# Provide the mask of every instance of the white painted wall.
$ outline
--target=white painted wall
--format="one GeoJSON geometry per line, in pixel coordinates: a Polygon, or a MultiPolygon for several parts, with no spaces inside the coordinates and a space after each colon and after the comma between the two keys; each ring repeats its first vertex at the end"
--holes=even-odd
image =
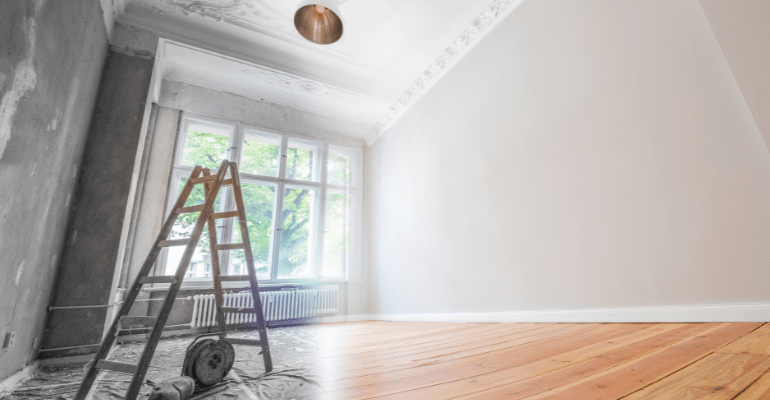
{"type": "Polygon", "coordinates": [[[670,306],[762,302],[770,299],[770,157],[744,99],[697,0],[612,1],[528,0],[510,14],[367,151],[367,258],[372,275],[371,311],[376,314],[470,313],[609,308],[670,306]]]}
{"type": "Polygon", "coordinates": [[[715,0],[700,0],[701,5],[747,103],[767,145],[770,146],[770,0],[735,0],[731,1],[715,0]]]}

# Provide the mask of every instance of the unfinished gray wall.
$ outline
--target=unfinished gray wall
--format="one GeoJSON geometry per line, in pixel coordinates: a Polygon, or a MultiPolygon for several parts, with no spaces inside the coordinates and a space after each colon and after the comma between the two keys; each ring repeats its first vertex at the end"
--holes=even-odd
{"type": "Polygon", "coordinates": [[[166,217],[165,210],[167,192],[171,173],[176,135],[181,111],[162,107],[154,106],[155,110],[147,134],[144,151],[144,161],[139,181],[128,240],[121,270],[121,275],[118,285],[123,290],[127,289],[133,283],[154,243],[161,230],[166,217]]]}
{"type": "MultiPolygon", "coordinates": [[[[67,238],[52,303],[53,307],[96,306],[108,304],[111,290],[135,161],[140,140],[143,117],[154,64],[151,55],[135,56],[116,51],[114,47],[109,53],[105,67],[88,139],[67,238]]],[[[41,357],[75,354],[94,351],[94,347],[80,347],[100,343],[108,309],[104,307],[53,309],[49,316],[41,357]]]]}
{"type": "Polygon", "coordinates": [[[46,311],[66,230],[66,226],[108,44],[99,3],[95,0],[70,0],[66,1],[0,1],[0,44],[2,51],[0,58],[0,188],[0,274],[0,291],[4,300],[0,303],[0,331],[15,332],[15,344],[4,353],[0,365],[0,381],[19,369],[34,358],[46,318],[46,311]]]}

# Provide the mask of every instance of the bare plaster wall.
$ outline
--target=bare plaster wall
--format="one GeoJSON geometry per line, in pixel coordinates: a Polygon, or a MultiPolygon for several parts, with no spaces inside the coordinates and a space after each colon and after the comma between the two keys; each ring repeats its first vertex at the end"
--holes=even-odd
{"type": "Polygon", "coordinates": [[[108,47],[108,43],[99,2],[92,0],[69,0],[65,1],[0,1],[0,110],[0,188],[0,286],[0,332],[15,332],[15,344],[5,353],[1,353],[0,381],[34,359],[38,348],[65,235],[66,227],[101,74],[108,47]]]}
{"type": "Polygon", "coordinates": [[[369,260],[373,276],[372,311],[379,314],[496,313],[527,311],[754,303],[770,301],[770,281],[766,278],[770,244],[770,158],[740,90],[700,8],[695,0],[613,1],[530,0],[524,2],[491,31],[366,152],[369,260]]]}
{"type": "MultiPolygon", "coordinates": [[[[81,174],[75,194],[75,201],[52,303],[53,307],[96,306],[92,308],[56,309],[50,313],[43,343],[43,350],[100,344],[108,309],[102,306],[109,304],[120,244],[137,154],[139,149],[146,102],[154,67],[154,59],[144,56],[133,56],[120,49],[108,53],[84,155],[81,174]]],[[[80,347],[61,351],[45,351],[41,356],[67,355],[93,351],[93,347],[80,347]]]]}
{"type": "Polygon", "coordinates": [[[135,211],[132,216],[134,229],[131,230],[126,255],[123,260],[122,273],[119,283],[119,288],[128,288],[133,282],[160,232],[166,217],[165,212],[166,201],[170,178],[177,129],[180,117],[180,111],[163,107],[154,106],[154,113],[146,139],[144,171],[139,180],[139,189],[134,207],[135,211]]]}

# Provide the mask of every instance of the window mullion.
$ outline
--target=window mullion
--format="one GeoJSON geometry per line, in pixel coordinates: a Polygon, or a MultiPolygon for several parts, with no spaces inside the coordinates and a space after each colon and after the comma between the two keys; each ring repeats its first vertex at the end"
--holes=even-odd
{"type": "Polygon", "coordinates": [[[285,188],[285,184],[280,181],[277,187],[275,210],[276,209],[275,215],[274,232],[271,272],[271,281],[276,281],[278,276],[279,257],[281,237],[283,226],[283,201],[285,188]]]}
{"type": "Polygon", "coordinates": [[[281,151],[279,171],[279,180],[284,180],[286,176],[287,153],[288,143],[288,136],[284,135],[282,138],[281,147],[280,151],[281,151]]]}
{"type": "MultiPolygon", "coordinates": [[[[241,123],[237,121],[235,131],[232,135],[229,147],[229,160],[236,163],[236,165],[240,165],[240,145],[242,142],[243,133],[241,123]]],[[[218,234],[217,240],[221,243],[233,243],[233,232],[236,222],[234,218],[226,218],[222,220],[223,225],[221,234],[218,234]]],[[[223,193],[223,202],[218,212],[237,209],[233,190],[229,189],[225,186],[221,186],[219,191],[223,193]]],[[[219,257],[220,263],[220,274],[227,275],[231,273],[230,268],[231,251],[218,252],[222,256],[219,257]]],[[[215,228],[216,229],[217,220],[214,220],[215,228]]]]}
{"type": "Polygon", "coordinates": [[[235,162],[240,168],[241,162],[241,149],[243,142],[244,134],[242,124],[239,122],[237,122],[236,129],[233,135],[233,141],[230,145],[230,161],[235,162]]]}
{"type": "MultiPolygon", "coordinates": [[[[224,218],[222,232],[218,240],[222,243],[233,243],[233,236],[234,225],[237,223],[235,218],[224,218]]],[[[220,212],[228,210],[236,210],[237,208],[234,197],[234,193],[232,190],[228,190],[223,185],[220,190],[224,190],[226,195],[223,200],[224,207],[221,207],[220,212]]],[[[226,251],[218,253],[223,255],[220,258],[220,274],[227,275],[231,273],[230,268],[230,260],[232,251],[226,251]]],[[[215,229],[218,220],[214,218],[215,229]]]]}
{"type": "Polygon", "coordinates": [[[316,226],[317,236],[315,258],[313,265],[313,274],[316,278],[322,276],[323,270],[323,253],[325,237],[326,204],[327,198],[327,193],[326,186],[327,180],[328,152],[329,148],[328,143],[325,142],[322,147],[321,152],[321,157],[320,161],[321,167],[321,184],[319,196],[317,228],[316,226]]]}
{"type": "Polygon", "coordinates": [[[271,264],[271,275],[270,280],[274,282],[277,280],[279,263],[281,237],[283,226],[283,200],[285,188],[284,180],[286,175],[286,166],[288,142],[289,138],[287,135],[282,135],[280,153],[281,151],[279,166],[279,179],[277,187],[275,210],[275,218],[273,236],[273,248],[271,264]]]}

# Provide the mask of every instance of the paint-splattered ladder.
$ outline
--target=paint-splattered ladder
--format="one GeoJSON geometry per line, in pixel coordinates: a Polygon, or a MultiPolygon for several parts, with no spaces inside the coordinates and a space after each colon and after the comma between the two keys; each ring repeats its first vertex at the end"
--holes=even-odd
{"type": "Polygon", "coordinates": [[[227,338],[231,344],[261,346],[266,372],[271,372],[272,366],[265,323],[254,265],[237,167],[235,163],[223,160],[215,176],[208,170],[196,165],[185,185],[132,286],[127,293],[124,301],[109,329],[75,396],[74,400],[85,400],[99,371],[103,370],[134,375],[124,399],[131,400],[136,399],[157,345],[205,225],[207,225],[217,312],[220,338],[226,338],[225,313],[255,313],[260,340],[227,338]],[[129,364],[105,360],[117,337],[122,325],[140,325],[153,327],[138,364],[129,364]],[[127,315],[141,290],[143,284],[168,283],[169,287],[158,317],[136,317],[127,315]],[[247,309],[223,307],[222,280],[229,281],[249,281],[254,307],[247,309]],[[174,276],[148,276],[162,248],[172,246],[187,246],[174,276]],[[218,251],[242,249],[246,259],[249,275],[221,277],[218,251]],[[217,244],[215,219],[237,217],[240,227],[242,243],[217,244]],[[200,212],[190,238],[168,240],[178,215],[200,212]],[[237,210],[219,213],[213,212],[214,204],[221,186],[231,185],[237,210]],[[205,204],[188,207],[183,207],[196,184],[204,184],[205,204]],[[225,180],[228,170],[231,178],[225,180]]]}

